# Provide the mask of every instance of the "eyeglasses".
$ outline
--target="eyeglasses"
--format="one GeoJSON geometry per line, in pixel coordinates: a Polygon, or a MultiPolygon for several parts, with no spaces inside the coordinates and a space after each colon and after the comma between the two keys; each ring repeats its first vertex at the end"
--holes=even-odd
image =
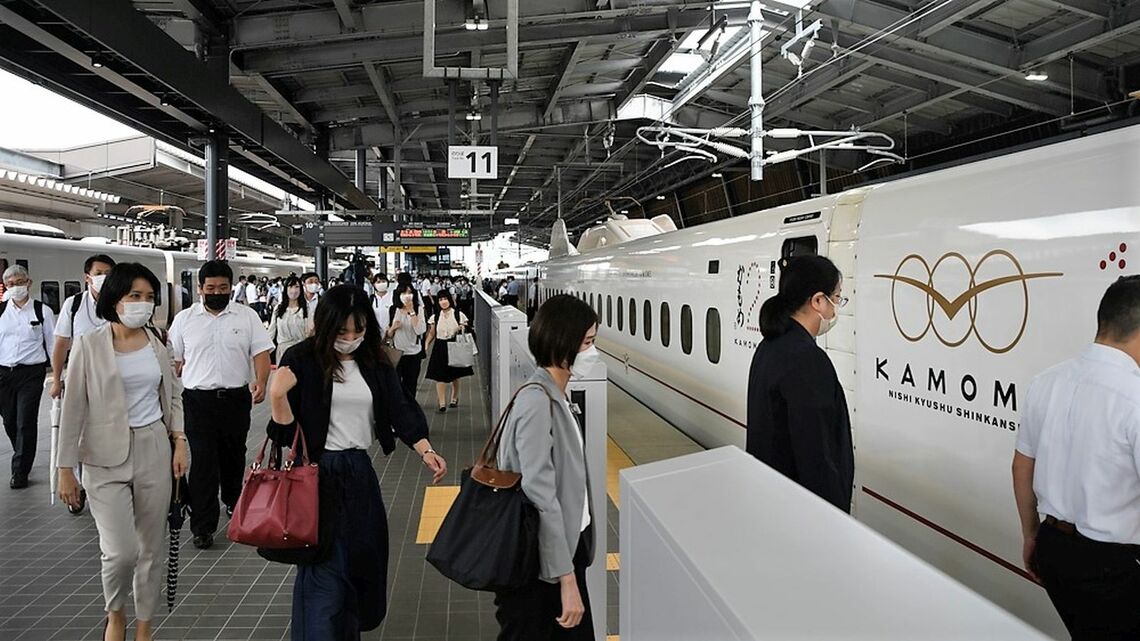
{"type": "Polygon", "coordinates": [[[849,298],[838,295],[828,296],[836,306],[838,308],[842,308],[846,306],[849,301],[849,298]]]}

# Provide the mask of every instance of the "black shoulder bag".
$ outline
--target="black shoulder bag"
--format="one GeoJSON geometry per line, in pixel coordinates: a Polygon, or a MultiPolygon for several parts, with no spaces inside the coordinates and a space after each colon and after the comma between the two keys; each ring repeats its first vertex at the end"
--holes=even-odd
{"type": "Polygon", "coordinates": [[[474,465],[462,472],[460,492],[447,514],[427,555],[427,561],[437,568],[444,576],[469,589],[488,591],[505,591],[521,587],[537,578],[539,573],[538,544],[539,516],[537,510],[525,496],[521,488],[521,474],[496,469],[496,458],[504,427],[519,392],[529,386],[545,387],[537,383],[530,383],[519,388],[503,413],[474,465]]]}

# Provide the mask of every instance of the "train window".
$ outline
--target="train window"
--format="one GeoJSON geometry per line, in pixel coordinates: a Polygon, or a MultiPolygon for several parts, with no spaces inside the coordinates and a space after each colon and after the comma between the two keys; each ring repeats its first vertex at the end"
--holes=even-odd
{"type": "Polygon", "coordinates": [[[29,267],[29,261],[26,259],[18,259],[15,261],[17,265],[23,266],[26,270],[31,271],[29,267]]]}
{"type": "Polygon", "coordinates": [[[652,306],[649,300],[644,301],[643,314],[643,319],[642,319],[644,331],[644,336],[647,341],[652,340],[652,306]]]}
{"type": "Polygon", "coordinates": [[[781,253],[781,258],[785,260],[795,256],[814,255],[818,253],[818,240],[815,235],[802,237],[788,238],[783,243],[781,253]]]}
{"type": "Polygon", "coordinates": [[[662,346],[668,348],[670,344],[671,337],[670,316],[670,311],[668,303],[664,302],[661,304],[660,315],[660,334],[662,346]]]}
{"type": "Polygon", "coordinates": [[[619,332],[623,330],[623,312],[624,308],[623,297],[619,296],[617,302],[617,328],[619,332]]]}
{"type": "Polygon", "coordinates": [[[632,297],[629,301],[629,329],[631,336],[636,337],[637,333],[637,303],[632,297]]]}
{"type": "Polygon", "coordinates": [[[64,299],[78,294],[82,292],[82,286],[80,282],[76,281],[64,281],[64,299]]]}
{"type": "Polygon", "coordinates": [[[188,308],[192,306],[195,292],[195,273],[191,270],[184,270],[181,274],[181,281],[180,290],[182,309],[188,308]]]}
{"type": "Polygon", "coordinates": [[[40,300],[52,310],[58,316],[61,301],[60,296],[60,286],[58,281],[43,281],[41,284],[41,291],[40,300]]]}
{"type": "Polygon", "coordinates": [[[591,292],[589,295],[589,304],[592,309],[594,306],[594,293],[591,292]]]}
{"type": "Polygon", "coordinates": [[[683,353],[687,355],[691,354],[692,350],[692,311],[689,305],[683,305],[681,312],[681,344],[683,353]]]}
{"type": "Polygon", "coordinates": [[[720,316],[719,311],[714,308],[709,308],[706,313],[706,353],[708,358],[711,363],[715,364],[719,363],[721,355],[721,339],[720,316]]]}
{"type": "Polygon", "coordinates": [[[607,295],[606,300],[606,324],[608,327],[612,327],[613,316],[612,311],[612,295],[607,295]]]}

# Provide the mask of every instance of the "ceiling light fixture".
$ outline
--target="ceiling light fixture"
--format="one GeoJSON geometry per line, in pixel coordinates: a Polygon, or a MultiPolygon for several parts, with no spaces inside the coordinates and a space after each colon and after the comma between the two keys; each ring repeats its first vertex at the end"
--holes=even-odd
{"type": "Polygon", "coordinates": [[[657,195],[656,198],[656,200],[662,201],[666,199],[667,198],[663,195],[657,195]]]}
{"type": "Polygon", "coordinates": [[[484,19],[478,16],[467,19],[464,24],[465,30],[472,31],[487,31],[489,28],[489,23],[484,19]]]}
{"type": "Polygon", "coordinates": [[[1042,82],[1048,80],[1049,77],[1048,74],[1043,71],[1038,70],[1034,70],[1029,72],[1025,74],[1025,80],[1033,82],[1042,82]]]}
{"type": "Polygon", "coordinates": [[[103,68],[105,65],[105,60],[101,54],[97,54],[91,57],[91,66],[95,68],[103,68]]]}
{"type": "Polygon", "coordinates": [[[466,121],[481,121],[482,117],[481,113],[477,111],[471,110],[466,115],[466,121]]]}
{"type": "Polygon", "coordinates": [[[722,178],[723,176],[724,175],[720,172],[715,172],[711,174],[712,179],[713,178],[722,178]]]}

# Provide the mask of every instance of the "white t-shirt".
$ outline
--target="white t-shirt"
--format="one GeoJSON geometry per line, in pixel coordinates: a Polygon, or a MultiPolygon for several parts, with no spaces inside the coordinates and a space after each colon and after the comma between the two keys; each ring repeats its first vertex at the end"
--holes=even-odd
{"type": "Polygon", "coordinates": [[[389,315],[394,291],[390,289],[382,295],[375,294],[371,295],[371,304],[381,330],[386,332],[390,324],[389,315]]]}
{"type": "Polygon", "coordinates": [[[259,301],[258,290],[257,285],[252,282],[246,284],[246,300],[251,304],[259,301]]]}
{"type": "Polygon", "coordinates": [[[142,348],[131,352],[115,352],[120,377],[123,382],[127,401],[129,426],[133,428],[144,427],[162,419],[162,412],[158,389],[161,384],[161,369],[153,348],[148,344],[142,348]]]}
{"type": "MultiPolygon", "coordinates": [[[[461,326],[467,324],[467,318],[462,312],[458,312],[458,321],[456,317],[456,312],[454,308],[450,308],[449,310],[440,312],[439,317],[438,324],[436,328],[436,338],[443,340],[449,340],[453,338],[459,333],[461,326]]],[[[429,324],[433,324],[437,321],[433,317],[429,319],[429,324]]]]}
{"type": "Polygon", "coordinates": [[[402,309],[397,309],[393,320],[400,322],[401,326],[396,331],[393,337],[394,346],[405,355],[412,355],[419,354],[423,349],[418,338],[426,332],[427,323],[423,321],[422,313],[417,315],[414,319],[410,316],[402,309]],[[415,319],[419,321],[413,323],[415,319]]]}
{"type": "Polygon", "coordinates": [[[1124,352],[1108,346],[1092,344],[1078,357],[1055,366],[1036,377],[1030,385],[1023,409],[1016,447],[1018,452],[1035,460],[1033,485],[1040,513],[1073,523],[1082,535],[1102,542],[1140,544],[1140,438],[1140,366],[1124,352]]]}
{"type": "Polygon", "coordinates": [[[96,314],[96,301],[88,290],[67,298],[60,309],[60,313],[55,326],[55,337],[74,339],[84,335],[107,324],[107,320],[98,318],[96,314]],[[82,296],[80,306],[74,315],[74,325],[72,321],[72,306],[76,296],[82,296]]]}
{"type": "Polygon", "coordinates": [[[344,382],[333,381],[331,401],[329,427],[325,447],[329,451],[335,451],[355,449],[368,449],[373,439],[372,427],[374,420],[372,393],[354,360],[341,361],[344,382]]]}
{"type": "MultiPolygon", "coordinates": [[[[577,438],[578,444],[583,454],[583,460],[585,459],[584,446],[584,440],[576,418],[569,404],[569,400],[563,397],[560,404],[575,426],[574,432],[577,438]]],[[[583,495],[583,513],[580,532],[585,531],[591,522],[591,518],[589,506],[588,486],[583,495]]]]}

